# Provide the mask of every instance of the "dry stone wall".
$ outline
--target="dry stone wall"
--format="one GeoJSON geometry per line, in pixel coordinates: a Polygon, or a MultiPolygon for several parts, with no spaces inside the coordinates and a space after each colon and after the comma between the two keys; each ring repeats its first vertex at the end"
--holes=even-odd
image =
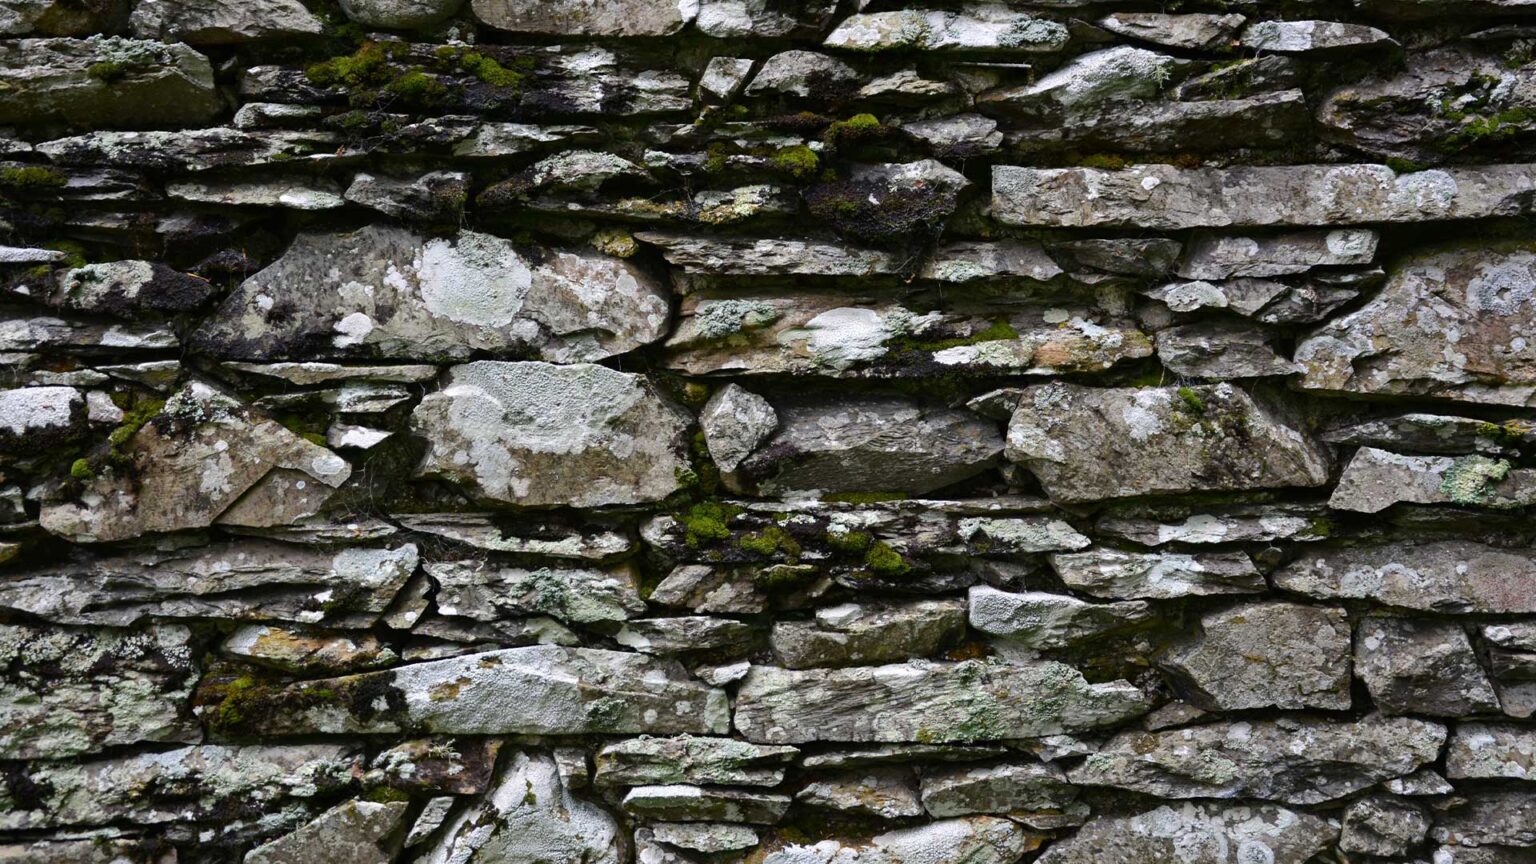
{"type": "Polygon", "coordinates": [[[0,862],[44,864],[1531,864],[1536,851],[1536,4],[1523,0],[1079,0],[915,4],[866,0],[0,0],[0,862]]]}

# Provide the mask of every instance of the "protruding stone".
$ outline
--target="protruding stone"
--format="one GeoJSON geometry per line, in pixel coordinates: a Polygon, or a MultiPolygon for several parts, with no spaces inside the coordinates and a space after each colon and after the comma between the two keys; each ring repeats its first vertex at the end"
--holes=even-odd
{"type": "Polygon", "coordinates": [[[1311,20],[1291,20],[1287,21],[1263,21],[1250,24],[1241,37],[1242,47],[1251,51],[1286,54],[1317,55],[1396,44],[1386,32],[1370,26],[1339,22],[1311,20]]]}
{"type": "Polygon", "coordinates": [[[1098,25],[1115,34],[1167,47],[1195,51],[1216,51],[1229,49],[1235,45],[1238,33],[1246,19],[1239,14],[1171,14],[1152,12],[1118,12],[1099,19],[1098,25]]]}
{"type": "Polygon", "coordinates": [[[1377,783],[1405,775],[1436,759],[1446,738],[1446,727],[1420,719],[1370,717],[1358,722],[1313,720],[1229,721],[1160,732],[1123,732],[1068,774],[1073,784],[1114,787],[1167,798],[1255,798],[1293,804],[1315,804],[1336,800],[1377,783]]]}
{"type": "Polygon", "coordinates": [[[1282,590],[1323,599],[1373,600],[1386,605],[1440,613],[1513,614],[1536,614],[1536,593],[1526,589],[1536,582],[1536,554],[1524,548],[1501,549],[1473,542],[1452,540],[1409,544],[1377,545],[1306,550],[1297,558],[1274,572],[1274,585],[1282,590]]]}
{"type": "Polygon", "coordinates": [[[544,363],[480,361],[450,368],[440,391],[427,396],[412,414],[412,429],[430,442],[417,473],[450,478],[485,500],[523,505],[562,505],[584,507],[657,501],[679,489],[681,473],[689,468],[681,437],[686,425],[680,410],[657,394],[642,376],[586,364],[556,366],[544,363]]]}
{"type": "Polygon", "coordinates": [[[856,842],[831,839],[812,845],[786,844],[766,854],[762,864],[814,864],[834,860],[841,864],[893,864],[922,861],[926,864],[1011,864],[1018,861],[1026,852],[1038,847],[1039,841],[1014,822],[1000,817],[981,816],[933,822],[915,827],[899,829],[856,842]]]}
{"type": "MultiPolygon", "coordinates": [[[[0,108],[0,123],[30,125],[58,123],[87,128],[146,128],[206,124],[222,109],[209,59],[185,45],[115,37],[93,36],[87,39],[25,39],[0,42],[0,84],[7,96],[0,108]]],[[[139,8],[159,6],[176,0],[152,0],[139,8]]],[[[297,0],[277,0],[298,6],[297,0]]]]}
{"type": "Polygon", "coordinates": [[[698,3],[679,3],[672,0],[598,0],[573,9],[560,0],[471,0],[470,9],[480,21],[495,29],[514,32],[566,37],[579,36],[609,37],[664,36],[676,33],[694,18],[699,8],[698,3]]]}
{"type": "Polygon", "coordinates": [[[887,663],[913,658],[931,657],[943,648],[960,639],[965,629],[964,607],[956,600],[920,600],[909,603],[849,603],[817,609],[813,621],[776,621],[771,632],[771,643],[775,656],[785,667],[793,669],[887,663]]]}
{"type": "Polygon", "coordinates": [[[746,786],[777,786],[783,781],[786,767],[798,754],[796,747],[759,745],[726,738],[681,736],[669,738],[651,737],[631,738],[605,745],[596,754],[596,783],[600,785],[628,785],[716,784],[746,786]]]}
{"type": "Polygon", "coordinates": [[[1160,807],[1132,816],[1100,816],[1087,823],[1077,834],[1053,846],[1038,860],[1043,864],[1145,864],[1156,861],[1177,861],[1181,864],[1246,864],[1247,860],[1267,864],[1303,864],[1330,846],[1338,836],[1337,824],[1313,815],[1270,805],[1232,807],[1193,803],[1160,807]]]}
{"type": "Polygon", "coordinates": [[[406,802],[381,803],[353,800],[332,808],[289,834],[260,846],[246,854],[243,864],[390,864],[394,854],[392,835],[399,827],[409,806],[406,802]]]}
{"type": "Polygon", "coordinates": [[[1331,231],[1313,231],[1263,236],[1201,234],[1191,240],[1177,271],[1178,275],[1187,279],[1211,280],[1238,277],[1268,277],[1303,273],[1318,266],[1368,265],[1373,261],[1379,238],[1377,232],[1367,229],[1339,229],[1331,231]]]}
{"type": "Polygon", "coordinates": [[[787,6],[768,0],[700,0],[695,27],[702,33],[721,39],[756,37],[782,38],[787,37],[813,37],[822,33],[837,11],[838,4],[833,0],[803,0],[787,6]]]}
{"type": "MultiPolygon", "coordinates": [[[[1175,72],[1188,66],[1189,62],[1166,54],[1126,45],[1121,45],[1079,55],[1032,84],[984,93],[978,98],[978,107],[987,113],[1018,115],[1031,120],[1047,120],[1060,117],[1064,111],[1120,101],[1158,98],[1163,86],[1175,72]]],[[[994,186],[998,181],[999,173],[1006,169],[998,168],[994,170],[994,186]]],[[[1001,208],[994,202],[994,211],[1001,208]]]]}
{"type": "Polygon", "coordinates": [[[1425,839],[1430,827],[1429,815],[1420,806],[1398,798],[1376,795],[1353,802],[1344,813],[1340,849],[1345,852],[1387,857],[1407,855],[1425,839]]]}
{"type": "Polygon", "coordinates": [[[1061,50],[1071,38],[1066,25],[997,4],[987,3],[964,7],[958,11],[908,9],[897,11],[855,14],[844,20],[824,41],[825,47],[863,51],[879,51],[892,49],[938,51],[951,50],[999,50],[1029,52],[1051,52],[1061,50]]]}
{"type": "Polygon", "coordinates": [[[911,769],[887,767],[845,772],[812,781],[794,796],[797,803],[820,809],[859,816],[893,819],[909,818],[924,815],[917,784],[911,769]]]}
{"type": "Polygon", "coordinates": [[[197,332],[196,342],[218,356],[261,360],[334,356],[377,356],[422,359],[463,359],[476,352],[523,353],[556,362],[594,361],[636,348],[663,335],[668,314],[665,291],[630,263],[596,254],[543,250],[538,264],[499,237],[464,230],[452,238],[427,238],[408,229],[380,224],[344,233],[302,233],[275,263],[243,282],[197,332]]]}
{"type": "Polygon", "coordinates": [[[1109,603],[1091,603],[1066,595],[1041,592],[1009,593],[986,586],[973,586],[968,592],[968,617],[971,627],[982,633],[997,637],[1009,645],[1031,650],[1052,650],[1130,630],[1149,622],[1153,617],[1151,605],[1140,601],[1109,603]]]}
{"type": "Polygon", "coordinates": [[[1164,366],[1175,374],[1189,378],[1232,379],[1288,375],[1303,371],[1302,367],[1281,356],[1272,344],[1276,341],[1272,333],[1254,325],[1227,321],[1211,321],[1168,328],[1157,333],[1157,355],[1164,366]]]}
{"type": "Polygon", "coordinates": [[[1019,665],[967,661],[959,663],[912,662],[907,664],[845,669],[797,671],[755,666],[738,689],[735,726],[748,740],[770,743],[798,743],[815,741],[944,743],[1000,740],[1086,730],[1116,724],[1144,713],[1147,706],[1139,690],[1125,681],[1090,685],[1078,671],[1059,663],[1041,662],[1019,665]]]}
{"type": "Polygon", "coordinates": [[[619,624],[644,612],[646,607],[639,595],[634,573],[625,567],[611,570],[501,567],[482,560],[429,561],[424,569],[438,584],[436,603],[439,613],[485,621],[528,615],[547,615],[570,624],[583,625],[619,624]]]}
{"type": "Polygon", "coordinates": [[[1003,763],[995,765],[974,767],[964,765],[946,766],[923,771],[922,804],[928,814],[936,818],[988,813],[1007,815],[1067,809],[1078,795],[1061,770],[1049,765],[1033,763],[1003,763]]]}
{"type": "Polygon", "coordinates": [[[750,96],[771,95],[826,98],[841,90],[845,91],[855,86],[860,76],[850,65],[825,54],[801,50],[787,50],[765,59],[745,91],[750,96]]]}
{"type": "MultiPolygon", "coordinates": [[[[759,843],[758,831],[746,825],[727,823],[658,823],[651,826],[654,838],[657,842],[683,849],[710,854],[751,849],[759,843]]],[[[642,856],[640,860],[649,861],[642,856]]]]}
{"type": "Polygon", "coordinates": [[[491,784],[499,752],[503,742],[499,739],[475,738],[427,738],[406,741],[379,754],[372,762],[368,779],[381,778],[387,787],[409,793],[423,792],[468,795],[484,792],[491,784]]]}
{"type": "Polygon", "coordinates": [[[259,39],[295,39],[322,34],[324,24],[298,0],[242,0],[238,3],[208,2],[201,0],[143,0],[136,4],[131,19],[131,26],[136,36],[168,42],[185,42],[197,46],[237,44],[259,39]]]}
{"type": "Polygon", "coordinates": [[[391,664],[399,660],[395,652],[372,634],[329,633],[298,628],[250,623],[239,628],[224,640],[223,649],[226,653],[294,674],[323,675],[357,671],[391,664]]]}
{"type": "MultiPolygon", "coordinates": [[[[441,224],[455,224],[460,220],[468,193],[470,176],[464,171],[434,171],[414,177],[400,178],[358,173],[344,192],[345,200],[371,208],[394,218],[441,224]]],[[[355,7],[359,0],[351,0],[355,7]]],[[[437,5],[430,1],[425,5],[437,5]]]]}
{"type": "Polygon", "coordinates": [[[54,386],[0,390],[0,443],[4,443],[9,452],[3,458],[8,461],[27,453],[35,453],[52,445],[65,444],[77,439],[87,430],[88,413],[86,401],[82,393],[73,387],[54,386]]]}
{"type": "Polygon", "coordinates": [[[1357,674],[1363,679],[1376,706],[1385,714],[1416,714],[1451,717],[1498,711],[1499,701],[1461,624],[1371,616],[1360,622],[1355,651],[1357,674]]]}
{"type": "Polygon", "coordinates": [[[628,813],[642,819],[672,821],[722,821],[755,824],[774,824],[782,818],[791,801],[788,796],[763,792],[681,784],[640,786],[632,789],[623,797],[623,808],[628,813]]]}
{"type": "Polygon", "coordinates": [[[48,303],[70,310],[105,314],[132,320],[148,315],[168,315],[195,311],[215,296],[217,290],[205,279],[175,270],[163,264],[140,260],[127,260],[90,264],[69,270],[59,277],[48,303]]]}
{"type": "Polygon", "coordinates": [[[744,656],[753,652],[761,643],[762,630],[758,626],[737,620],[704,616],[680,616],[631,619],[613,636],[617,643],[632,650],[651,655],[664,656],[688,655],[717,659],[744,656]]]}
{"type": "Polygon", "coordinates": [[[1174,388],[1092,388],[1072,384],[1057,383],[1025,389],[1008,427],[1007,457],[1030,468],[1054,500],[1073,503],[1136,495],[1321,485],[1328,480],[1328,460],[1322,448],[1242,390],[1229,384],[1174,388]]]}
{"type": "Polygon", "coordinates": [[[1200,635],[1172,647],[1161,665],[1174,676],[1186,698],[1198,707],[1221,711],[1266,708],[1346,710],[1351,707],[1351,626],[1343,610],[1276,602],[1255,602],[1204,615],[1200,635]]]}
{"type": "Polygon", "coordinates": [[[1464,722],[1457,725],[1451,737],[1446,759],[1446,775],[1454,780],[1467,779],[1499,779],[1536,780],[1536,731],[1529,727],[1505,723],[1476,723],[1464,722]]]}
{"type": "Polygon", "coordinates": [[[699,420],[711,458],[721,471],[732,472],[778,427],[778,418],[771,404],[764,398],[733,383],[718,390],[705,405],[699,420]]]}
{"type": "Polygon", "coordinates": [[[463,0],[341,0],[342,9],[349,18],[366,27],[378,27],[390,29],[400,29],[424,27],[438,22],[454,14],[463,4],[463,0]]]}
{"type": "MultiPolygon", "coordinates": [[[[1493,846],[1515,846],[1526,847],[1536,845],[1536,795],[1520,790],[1479,791],[1459,797],[1445,810],[1437,814],[1430,836],[1436,841],[1454,846],[1470,847],[1493,846]]],[[[1473,864],[1503,864],[1498,858],[1473,864]]],[[[1457,864],[1465,863],[1466,858],[1456,858],[1457,864]]]]}
{"type": "Polygon", "coordinates": [[[394,513],[390,517],[408,530],[429,534],[488,551],[556,558],[600,561],[624,555],[634,547],[630,538],[613,527],[587,517],[578,524],[569,524],[563,520],[544,521],[501,513],[455,513],[394,513]]]}
{"type": "MultiPolygon", "coordinates": [[[[1101,548],[1078,553],[1056,553],[1050,557],[1052,567],[1067,587],[1098,597],[1110,599],[1171,599],[1189,596],[1262,593],[1268,586],[1246,553],[1237,552],[1201,553],[1137,553],[1101,548]]],[[[1169,539],[1181,542],[1196,542],[1179,533],[1169,539]]],[[[1223,531],[1222,539],[1242,540],[1247,537],[1225,537],[1223,531]]]]}

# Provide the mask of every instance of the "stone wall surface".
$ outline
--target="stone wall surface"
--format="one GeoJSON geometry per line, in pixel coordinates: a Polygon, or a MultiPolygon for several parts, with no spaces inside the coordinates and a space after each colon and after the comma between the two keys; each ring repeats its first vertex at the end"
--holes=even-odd
{"type": "Polygon", "coordinates": [[[388,0],[0,0],[0,863],[30,864],[1532,864],[1536,859],[1536,7],[1530,0],[388,0]]]}

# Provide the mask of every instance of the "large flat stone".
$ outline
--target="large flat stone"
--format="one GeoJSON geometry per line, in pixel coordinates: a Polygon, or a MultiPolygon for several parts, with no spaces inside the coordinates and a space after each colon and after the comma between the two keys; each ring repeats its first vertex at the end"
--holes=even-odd
{"type": "Polygon", "coordinates": [[[197,125],[210,121],[222,109],[209,60],[186,45],[94,35],[86,39],[25,39],[0,42],[0,88],[7,94],[0,106],[0,123],[8,125],[42,125],[57,123],[82,127],[131,129],[197,125]]]}
{"type": "Polygon", "coordinates": [[[1319,817],[1270,805],[1224,807],[1220,805],[1189,803],[1159,807],[1131,816],[1100,816],[1087,823],[1077,834],[1051,847],[1039,860],[1043,864],[1150,864],[1157,861],[1184,864],[1243,864],[1248,861],[1270,864],[1303,864],[1325,849],[1338,837],[1338,825],[1319,817]]]}
{"type": "Polygon", "coordinates": [[[1317,549],[1303,552],[1298,558],[1275,571],[1273,585],[1282,590],[1323,599],[1371,600],[1391,606],[1442,613],[1522,614],[1536,613],[1536,555],[1526,548],[1501,549],[1473,542],[1452,540],[1420,543],[1317,549]]]}

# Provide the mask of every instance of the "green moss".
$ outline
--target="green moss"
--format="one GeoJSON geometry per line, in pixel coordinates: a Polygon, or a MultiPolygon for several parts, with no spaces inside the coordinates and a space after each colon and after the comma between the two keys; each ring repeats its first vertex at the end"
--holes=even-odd
{"type": "Polygon", "coordinates": [[[70,474],[74,479],[82,481],[88,481],[96,477],[95,472],[88,459],[83,458],[75,460],[72,464],[70,470],[70,474]]]}
{"type": "Polygon", "coordinates": [[[870,546],[864,557],[865,566],[875,573],[884,576],[899,576],[910,572],[911,567],[897,551],[883,541],[877,541],[870,546]]]}
{"type": "Polygon", "coordinates": [[[1105,170],[1118,170],[1129,167],[1132,163],[1123,157],[1111,154],[1091,154],[1079,158],[1076,163],[1081,167],[1105,170]]]}
{"type": "Polygon", "coordinates": [[[796,590],[810,583],[817,574],[816,568],[803,565],[778,565],[757,569],[752,575],[753,586],[767,594],[785,594],[796,590]]]}
{"type": "Polygon", "coordinates": [[[1177,388],[1176,394],[1189,411],[1197,415],[1203,415],[1206,410],[1206,403],[1194,389],[1186,386],[1177,388]]]}
{"type": "Polygon", "coordinates": [[[140,401],[124,412],[124,420],[108,435],[108,442],[115,449],[122,447],[137,433],[142,426],[164,409],[165,404],[164,400],[149,399],[140,401]]]}
{"type": "Polygon", "coordinates": [[[834,493],[823,496],[822,501],[836,503],[846,503],[859,505],[901,500],[909,498],[905,493],[893,492],[845,492],[843,493],[834,493]]]}
{"type": "Polygon", "coordinates": [[[85,252],[85,248],[81,244],[70,241],[56,241],[45,244],[44,248],[64,253],[65,257],[61,263],[65,268],[77,268],[85,266],[89,262],[85,252]]]}
{"type": "Polygon", "coordinates": [[[1497,499],[1497,485],[1507,478],[1512,466],[1508,460],[1500,459],[1496,460],[1483,456],[1475,455],[1457,458],[1445,473],[1441,485],[1441,491],[1455,504],[1470,506],[1494,506],[1497,499]]]}
{"type": "Polygon", "coordinates": [[[370,791],[363,796],[364,800],[376,803],[409,802],[412,796],[402,790],[387,786],[380,786],[370,791]]]}
{"type": "Polygon", "coordinates": [[[19,189],[55,188],[64,185],[68,178],[61,172],[46,166],[25,165],[27,166],[11,166],[0,168],[0,187],[19,189]]]}
{"type": "Polygon", "coordinates": [[[448,92],[444,84],[435,77],[419,69],[412,69],[390,80],[384,87],[385,91],[419,105],[432,105],[441,102],[448,92]]]}
{"type": "Polygon", "coordinates": [[[890,130],[882,124],[875,115],[867,113],[859,113],[845,120],[831,123],[823,133],[823,140],[830,146],[836,148],[844,148],[870,142],[887,136],[890,130]]]}
{"type": "Polygon", "coordinates": [[[1408,159],[1397,157],[1388,157],[1383,162],[1397,174],[1414,173],[1427,169],[1426,166],[1408,159]]]}
{"type": "Polygon", "coordinates": [[[1017,341],[1021,335],[1006,319],[998,318],[989,326],[967,337],[933,340],[898,339],[890,340],[887,344],[894,350],[910,349],[925,351],[938,351],[956,347],[973,345],[996,341],[1017,341]]]}
{"type": "Polygon", "coordinates": [[[845,532],[828,532],[826,540],[829,547],[840,552],[862,555],[868,551],[873,542],[873,537],[868,532],[860,531],[847,531],[845,532]]]}
{"type": "Polygon", "coordinates": [[[527,77],[533,68],[532,58],[517,58],[513,63],[513,68],[507,68],[493,58],[472,52],[461,57],[458,63],[459,67],[483,82],[492,86],[507,88],[520,88],[526,83],[527,77]]]}
{"type": "Polygon", "coordinates": [[[737,542],[738,547],[745,551],[766,557],[782,554],[787,561],[797,561],[802,551],[802,547],[795,538],[778,525],[765,527],[762,531],[743,535],[737,542]]]}
{"type": "Polygon", "coordinates": [[[772,167],[797,179],[808,179],[815,176],[820,164],[819,156],[809,147],[802,144],[780,148],[769,157],[769,162],[772,167]]]}
{"type": "Polygon", "coordinates": [[[367,87],[378,87],[387,84],[394,74],[389,63],[392,52],[383,43],[365,42],[353,55],[337,57],[311,66],[306,69],[306,77],[311,83],[323,87],[341,87],[349,90],[367,87]]]}
{"type": "Polygon", "coordinates": [[[128,65],[120,61],[108,60],[91,64],[86,69],[86,74],[90,77],[104,83],[110,83],[125,77],[128,71],[128,65]]]}
{"type": "Polygon", "coordinates": [[[706,501],[694,505],[676,517],[683,526],[687,545],[693,549],[712,542],[727,539],[732,535],[727,523],[742,512],[741,508],[714,501],[706,501]]]}

